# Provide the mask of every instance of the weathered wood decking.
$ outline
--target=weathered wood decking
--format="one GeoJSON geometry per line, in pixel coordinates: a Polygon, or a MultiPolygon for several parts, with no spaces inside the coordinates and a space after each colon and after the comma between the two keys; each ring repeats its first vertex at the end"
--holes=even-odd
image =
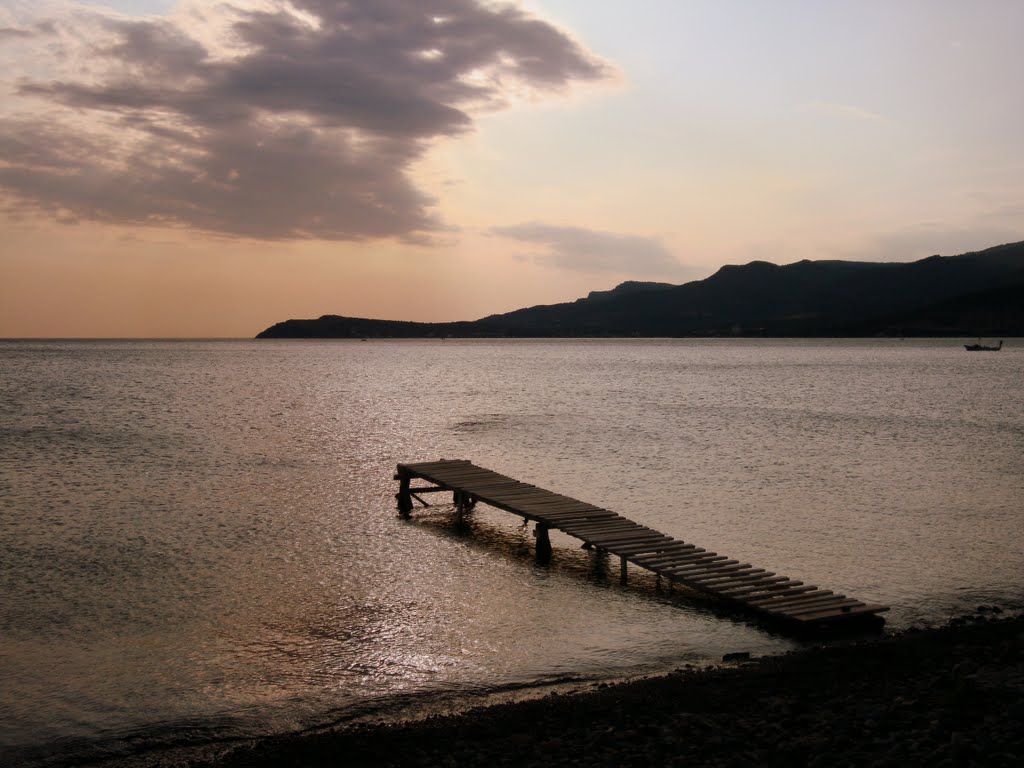
{"type": "Polygon", "coordinates": [[[519,481],[464,460],[445,460],[398,465],[395,479],[399,480],[398,507],[403,516],[411,513],[413,497],[423,493],[451,491],[460,512],[479,501],[536,522],[538,557],[551,552],[547,531],[552,527],[582,540],[586,544],[620,557],[622,580],[626,581],[627,563],[635,564],[669,581],[726,601],[765,617],[804,627],[813,627],[874,618],[889,607],[867,603],[752,566],[664,534],[605,509],[519,481]],[[432,486],[413,487],[413,479],[427,480],[432,486]]]}

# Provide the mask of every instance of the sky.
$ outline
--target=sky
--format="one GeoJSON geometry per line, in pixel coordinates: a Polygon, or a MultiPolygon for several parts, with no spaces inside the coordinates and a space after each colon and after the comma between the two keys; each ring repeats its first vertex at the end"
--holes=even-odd
{"type": "Polygon", "coordinates": [[[1014,0],[533,0],[506,4],[469,0],[95,0],[0,0],[0,337],[250,337],[279,320],[328,314],[421,321],[469,320],[522,307],[572,300],[630,279],[683,283],[756,258],[782,264],[806,259],[910,261],[938,253],[950,255],[1024,239],[1024,46],[1024,3],[1014,0]]]}

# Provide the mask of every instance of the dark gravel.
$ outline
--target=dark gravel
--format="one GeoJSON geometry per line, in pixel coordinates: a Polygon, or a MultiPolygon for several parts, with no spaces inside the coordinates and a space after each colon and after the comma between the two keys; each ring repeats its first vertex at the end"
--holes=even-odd
{"type": "Polygon", "coordinates": [[[1016,766],[1024,766],[1024,618],[999,619],[986,612],[943,627],[804,651],[709,670],[676,672],[667,676],[489,708],[412,723],[267,739],[238,749],[218,760],[216,765],[255,768],[262,766],[632,766],[671,765],[692,766],[1016,766]]]}

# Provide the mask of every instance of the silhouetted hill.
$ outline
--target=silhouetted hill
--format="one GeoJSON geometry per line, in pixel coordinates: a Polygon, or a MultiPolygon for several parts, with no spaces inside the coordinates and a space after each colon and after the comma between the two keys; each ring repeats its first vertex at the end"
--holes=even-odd
{"type": "Polygon", "coordinates": [[[929,336],[974,335],[990,337],[1020,336],[1024,327],[1024,272],[1020,272],[1013,281],[1006,285],[953,298],[910,314],[892,316],[884,330],[886,335],[929,336]]]}
{"type": "Polygon", "coordinates": [[[889,263],[806,260],[783,266],[757,261],[741,266],[725,266],[709,278],[677,286],[661,283],[626,282],[609,291],[596,291],[574,302],[530,307],[469,322],[445,323],[414,323],[352,318],[330,315],[314,320],[289,320],[266,329],[257,338],[426,337],[430,336],[587,337],[612,336],[670,337],[738,335],[793,336],[948,335],[1024,335],[1022,291],[1024,287],[1024,245],[1024,241],[951,257],[934,256],[912,263],[889,263]]]}
{"type": "Polygon", "coordinates": [[[654,282],[627,281],[620,284],[611,290],[603,291],[591,291],[585,299],[581,299],[577,301],[611,298],[616,297],[626,294],[669,289],[675,287],[674,284],[654,282]]]}
{"type": "Polygon", "coordinates": [[[483,335],[476,331],[476,322],[424,323],[356,318],[333,315],[325,315],[315,319],[289,320],[276,324],[260,333],[256,338],[422,338],[451,336],[466,337],[483,335]]]}

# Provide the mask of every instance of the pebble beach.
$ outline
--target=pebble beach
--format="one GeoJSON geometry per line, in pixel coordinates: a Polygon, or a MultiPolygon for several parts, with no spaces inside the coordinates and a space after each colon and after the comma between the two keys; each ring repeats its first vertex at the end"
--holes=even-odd
{"type": "Polygon", "coordinates": [[[626,765],[751,766],[1019,766],[1024,760],[1024,616],[1003,617],[997,608],[982,605],[976,614],[955,619],[944,626],[814,647],[784,655],[740,660],[705,669],[682,668],[668,675],[617,684],[597,684],[586,691],[488,707],[457,714],[397,724],[371,724],[342,730],[275,737],[235,747],[215,758],[189,765],[259,768],[266,766],[621,766],[626,765]]]}

